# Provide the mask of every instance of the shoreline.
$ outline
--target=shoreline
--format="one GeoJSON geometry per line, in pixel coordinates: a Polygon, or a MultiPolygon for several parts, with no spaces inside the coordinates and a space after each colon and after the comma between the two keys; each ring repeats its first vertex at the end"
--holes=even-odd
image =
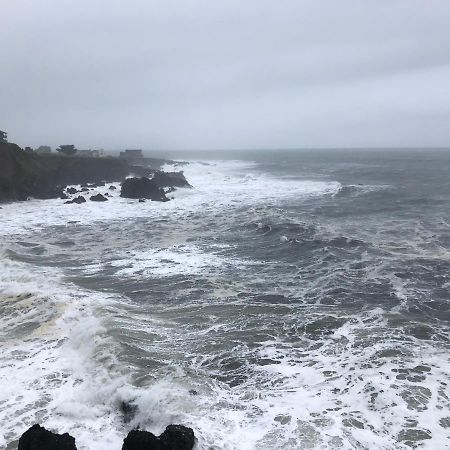
{"type": "Polygon", "coordinates": [[[9,143],[0,143],[0,203],[19,201],[24,201],[30,198],[44,199],[59,198],[64,198],[64,190],[69,185],[81,185],[89,183],[121,182],[131,175],[141,177],[150,177],[161,172],[162,165],[167,164],[173,165],[182,164],[175,161],[158,158],[142,158],[138,161],[130,161],[117,157],[106,157],[90,158],[76,155],[70,156],[55,154],[37,154],[23,150],[15,144],[9,143]]]}

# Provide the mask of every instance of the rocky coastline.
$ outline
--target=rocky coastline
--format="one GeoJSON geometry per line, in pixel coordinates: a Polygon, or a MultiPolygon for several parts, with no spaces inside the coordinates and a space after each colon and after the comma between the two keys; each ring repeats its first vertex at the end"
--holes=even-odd
{"type": "MultiPolygon", "coordinates": [[[[163,162],[170,164],[176,164],[170,160],[155,159],[156,165],[151,167],[152,158],[145,158],[142,165],[131,164],[126,160],[115,157],[89,158],[76,156],[68,156],[56,154],[37,154],[23,150],[15,144],[9,143],[0,143],[0,203],[18,201],[24,201],[30,198],[44,199],[59,198],[67,200],[67,204],[78,204],[83,203],[87,200],[80,194],[75,199],[68,196],[78,191],[73,187],[66,188],[71,185],[80,185],[83,192],[88,193],[91,187],[105,186],[105,183],[122,182],[121,197],[145,199],[157,201],[166,201],[171,200],[165,195],[178,187],[191,187],[182,172],[164,172],[159,170],[163,162]],[[132,176],[137,178],[126,178],[132,176]]],[[[91,201],[106,201],[108,195],[90,196],[91,201]]]]}

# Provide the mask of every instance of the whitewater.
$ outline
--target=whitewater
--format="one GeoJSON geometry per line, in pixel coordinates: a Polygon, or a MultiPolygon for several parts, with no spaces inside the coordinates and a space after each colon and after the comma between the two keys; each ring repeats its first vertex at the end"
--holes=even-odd
{"type": "MultiPolygon", "coordinates": [[[[136,427],[160,434],[168,424],[177,423],[192,427],[197,437],[196,450],[313,449],[433,449],[450,447],[450,371],[449,348],[450,248],[449,163],[447,154],[399,154],[359,156],[343,154],[312,155],[286,152],[275,155],[232,155],[232,159],[194,159],[181,167],[193,189],[177,189],[168,203],[120,199],[118,183],[108,202],[65,205],[63,200],[32,200],[0,206],[0,449],[15,450],[19,436],[34,423],[74,436],[79,450],[120,449],[127,432],[136,427]]],[[[104,193],[109,186],[91,191],[104,193]]]]}

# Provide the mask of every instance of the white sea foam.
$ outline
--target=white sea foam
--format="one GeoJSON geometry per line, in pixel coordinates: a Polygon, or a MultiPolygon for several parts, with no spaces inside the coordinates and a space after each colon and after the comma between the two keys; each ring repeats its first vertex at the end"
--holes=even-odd
{"type": "MultiPolygon", "coordinates": [[[[107,365],[99,365],[94,362],[94,355],[107,341],[100,323],[93,314],[93,309],[108,300],[98,295],[93,298],[93,293],[81,291],[74,286],[61,283],[58,271],[51,269],[36,269],[25,264],[2,259],[0,269],[2,324],[2,352],[0,358],[0,428],[3,432],[2,447],[18,437],[32,424],[38,422],[61,432],[74,430],[81,448],[101,448],[85,444],[93,440],[95,445],[96,435],[102,446],[109,440],[119,449],[121,440],[113,423],[114,415],[110,414],[111,402],[121,378],[112,381],[107,365]]],[[[108,353],[104,358],[105,362],[113,356],[108,353]]]]}
{"type": "MultiPolygon", "coordinates": [[[[118,189],[110,192],[107,186],[93,189],[87,193],[80,193],[86,197],[99,193],[108,192],[112,197],[106,202],[101,203],[88,201],[84,204],[66,205],[62,199],[34,200],[5,204],[0,212],[0,227],[2,235],[29,232],[52,225],[70,226],[74,223],[89,224],[101,221],[110,221],[136,217],[168,217],[172,218],[194,211],[206,212],[237,205],[254,205],[262,201],[271,201],[275,203],[290,197],[322,195],[336,193],[340,186],[338,182],[329,182],[274,179],[268,176],[251,171],[255,165],[239,161],[219,161],[207,166],[194,162],[182,167],[189,182],[193,185],[194,189],[180,189],[170,194],[176,200],[164,203],[150,202],[140,203],[136,200],[120,198],[120,185],[113,183],[118,189]]],[[[174,170],[170,165],[167,170],[174,170]]]]}
{"type": "Polygon", "coordinates": [[[204,251],[195,245],[189,244],[177,244],[166,248],[154,248],[143,251],[135,250],[129,250],[119,253],[115,256],[114,260],[105,264],[95,263],[84,268],[91,273],[95,273],[104,269],[105,266],[117,268],[116,275],[130,277],[134,276],[141,277],[152,277],[157,278],[181,275],[198,275],[207,273],[210,274],[216,272],[225,270],[229,267],[242,267],[247,264],[256,264],[239,259],[223,256],[214,252],[214,245],[210,245],[208,253],[204,251]]]}

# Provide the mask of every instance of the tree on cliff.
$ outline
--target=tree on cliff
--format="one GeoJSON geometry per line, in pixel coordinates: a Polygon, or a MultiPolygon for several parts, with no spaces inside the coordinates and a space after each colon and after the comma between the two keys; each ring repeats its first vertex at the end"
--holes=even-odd
{"type": "Polygon", "coordinates": [[[56,151],[65,155],[68,156],[74,155],[77,151],[77,150],[74,145],[59,145],[61,146],[57,148],[56,151]]]}

